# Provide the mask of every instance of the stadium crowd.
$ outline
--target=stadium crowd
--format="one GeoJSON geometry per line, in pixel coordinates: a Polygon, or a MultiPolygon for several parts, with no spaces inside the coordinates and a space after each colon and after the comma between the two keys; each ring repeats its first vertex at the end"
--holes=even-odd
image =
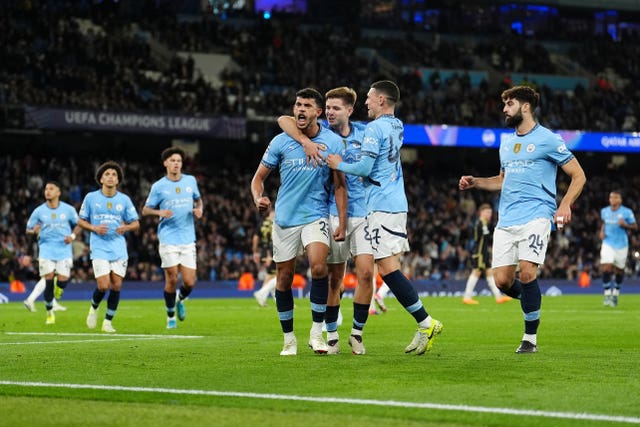
{"type": "MultiPolygon", "coordinates": [[[[637,130],[640,96],[634,84],[640,73],[638,36],[630,31],[621,41],[596,35],[578,19],[561,25],[561,32],[541,29],[535,38],[506,31],[489,8],[480,12],[470,5],[445,10],[430,32],[421,32],[404,22],[390,28],[394,21],[369,19],[376,32],[364,27],[333,27],[305,22],[299,16],[283,16],[268,20],[245,16],[225,21],[210,17],[185,20],[174,14],[155,13],[121,14],[80,1],[32,1],[3,2],[0,6],[0,27],[4,40],[0,56],[0,106],[20,105],[195,114],[275,117],[290,110],[294,91],[309,84],[324,89],[349,84],[362,96],[376,76],[388,73],[392,63],[404,97],[397,113],[405,122],[502,127],[499,93],[511,83],[511,72],[563,73],[550,57],[555,42],[568,43],[568,57],[577,68],[599,76],[592,84],[565,92],[538,85],[542,98],[539,115],[541,122],[553,129],[616,131],[637,130]],[[223,70],[219,86],[210,83],[195,66],[193,58],[178,56],[177,51],[227,53],[238,66],[223,70]],[[468,71],[482,68],[503,79],[472,85],[468,71]],[[437,71],[423,79],[423,68],[459,70],[444,80],[437,71]],[[162,46],[168,57],[155,54],[152,44],[162,46]],[[482,33],[483,37],[467,38],[469,32],[482,33]],[[362,55],[362,51],[375,51],[378,55],[362,55]],[[608,79],[612,68],[617,79],[608,79]]],[[[495,205],[497,199],[481,193],[462,194],[456,189],[460,171],[448,171],[451,175],[438,175],[431,170],[427,152],[404,168],[410,209],[408,222],[412,251],[404,257],[404,271],[414,279],[464,278],[468,273],[471,231],[477,205],[487,201],[495,205]]],[[[214,169],[208,161],[191,159],[184,169],[198,178],[205,209],[203,220],[197,222],[198,280],[235,280],[245,271],[261,277],[260,267],[253,262],[250,242],[260,219],[254,211],[248,187],[255,165],[217,165],[214,169]]],[[[26,155],[3,155],[0,160],[3,187],[0,196],[0,282],[14,277],[29,281],[37,276],[35,242],[24,234],[26,218],[42,200],[43,182],[54,175],[64,186],[63,198],[79,209],[84,194],[96,187],[92,175],[103,158],[49,158],[33,153],[26,155]]],[[[574,279],[581,270],[597,274],[599,210],[607,203],[607,193],[615,187],[625,189],[624,202],[636,212],[640,179],[634,172],[622,182],[622,174],[592,176],[587,169],[588,185],[575,207],[576,222],[553,237],[541,277],[574,279]]],[[[163,280],[157,249],[156,219],[144,217],[139,231],[128,235],[130,259],[127,280],[163,280]]],[[[150,161],[117,160],[125,167],[126,178],[122,187],[140,210],[152,182],[163,174],[154,155],[150,161]]],[[[75,240],[72,281],[93,280],[88,253],[88,235],[75,240]]],[[[353,118],[365,118],[364,105],[360,102],[353,118]]],[[[640,238],[632,236],[630,248],[640,248],[640,238]]],[[[637,274],[640,264],[635,258],[629,267],[637,274]]]]}
{"type": "MultiPolygon", "coordinates": [[[[398,112],[406,123],[452,124],[500,127],[499,93],[512,82],[511,73],[564,74],[566,70],[554,64],[552,53],[561,43],[572,68],[594,77],[586,88],[580,85],[568,91],[556,90],[530,79],[542,94],[540,121],[552,128],[614,131],[634,129],[640,115],[640,97],[633,84],[640,72],[638,35],[630,30],[621,40],[594,34],[587,18],[565,25],[556,40],[549,40],[550,32],[542,28],[535,38],[504,30],[505,24],[489,18],[491,10],[444,9],[433,31],[417,31],[405,22],[401,30],[362,28],[331,26],[309,23],[299,16],[281,16],[267,21],[256,17],[222,20],[209,16],[196,19],[180,19],[174,14],[149,13],[134,17],[79,1],[4,2],[1,6],[0,25],[5,41],[0,57],[0,104],[25,105],[156,112],[175,111],[192,114],[216,114],[249,116],[276,116],[289,109],[291,96],[297,88],[311,85],[324,90],[347,83],[362,94],[377,75],[393,72],[405,95],[398,112]],[[177,56],[178,51],[228,53],[238,66],[225,69],[219,77],[221,85],[213,85],[195,66],[192,56],[177,56]],[[479,69],[503,78],[472,85],[468,72],[479,69]],[[473,10],[487,17],[464,27],[473,10]],[[440,69],[457,70],[449,78],[438,78],[440,69]],[[166,55],[155,54],[151,44],[162,46],[166,55]],[[436,70],[435,76],[425,78],[424,68],[436,70]],[[483,31],[480,37],[468,37],[470,31],[483,31]],[[462,12],[459,24],[451,17],[462,12]],[[362,51],[378,53],[369,56],[362,51]]],[[[353,118],[365,119],[364,106],[360,103],[353,118]]]]}
{"type": "MultiPolygon", "coordinates": [[[[408,217],[411,251],[403,259],[403,269],[412,279],[462,279],[468,274],[470,267],[469,251],[472,245],[472,230],[478,206],[484,202],[497,203],[497,194],[478,192],[464,193],[457,190],[458,174],[440,175],[432,171],[427,158],[419,158],[415,163],[405,165],[405,181],[410,210],[408,217]]],[[[243,272],[250,272],[259,280],[264,273],[253,259],[251,240],[261,220],[250,201],[249,184],[255,165],[213,165],[191,159],[184,168],[197,177],[204,200],[204,217],[197,222],[198,280],[237,280],[243,272]]],[[[43,183],[50,177],[57,177],[64,189],[63,198],[79,209],[84,194],[96,188],[93,176],[95,169],[104,159],[50,158],[28,155],[23,157],[7,156],[0,158],[3,188],[0,198],[0,283],[11,279],[32,280],[37,277],[36,240],[25,234],[25,224],[32,210],[43,201],[43,183]]],[[[615,188],[624,189],[624,203],[636,212],[640,198],[640,175],[627,176],[623,170],[589,177],[589,184],[573,209],[576,221],[562,231],[553,234],[546,263],[542,268],[541,278],[575,279],[582,270],[594,276],[598,276],[600,209],[608,204],[608,192],[615,188]]],[[[127,280],[161,281],[163,276],[157,251],[156,217],[143,217],[138,231],[127,236],[130,258],[127,280]]],[[[140,211],[143,206],[151,184],[162,172],[154,159],[145,162],[120,159],[125,169],[125,180],[120,189],[130,196],[140,211]]],[[[93,280],[88,244],[88,234],[84,233],[74,241],[74,265],[71,281],[81,282],[93,280]]],[[[640,236],[632,235],[630,241],[631,253],[640,248],[640,236]]],[[[640,261],[632,257],[629,274],[639,274],[640,261]]],[[[560,180],[558,193],[562,195],[567,183],[560,180]]],[[[273,191],[277,186],[277,177],[270,184],[273,191]]],[[[430,156],[426,150],[422,155],[430,156]]]]}

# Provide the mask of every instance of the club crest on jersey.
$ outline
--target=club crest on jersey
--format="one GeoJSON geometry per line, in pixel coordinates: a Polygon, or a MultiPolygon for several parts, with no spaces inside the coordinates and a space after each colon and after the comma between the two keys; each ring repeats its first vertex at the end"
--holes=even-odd
{"type": "Polygon", "coordinates": [[[181,191],[180,187],[176,187],[175,190],[176,193],[179,194],[181,193],[181,191]]]}
{"type": "Polygon", "coordinates": [[[186,187],[185,191],[188,193],[192,193],[193,191],[191,187],[186,187]]]}
{"type": "Polygon", "coordinates": [[[528,146],[527,144],[526,151],[529,153],[533,153],[531,152],[535,151],[535,145],[533,144],[529,144],[528,146]]]}
{"type": "Polygon", "coordinates": [[[326,151],[327,149],[327,145],[323,143],[319,143],[316,145],[318,145],[320,150],[326,151]]]}
{"type": "Polygon", "coordinates": [[[61,221],[62,220],[65,220],[66,218],[66,214],[62,213],[60,216],[61,221]]]}
{"type": "Polygon", "coordinates": [[[520,143],[516,143],[514,146],[514,150],[513,150],[516,154],[520,152],[521,148],[521,144],[520,143]]]}
{"type": "Polygon", "coordinates": [[[111,210],[113,206],[112,203],[113,202],[107,202],[107,206],[106,204],[107,209],[111,210]]]}
{"type": "Polygon", "coordinates": [[[123,205],[119,204],[117,205],[116,206],[116,210],[120,212],[121,211],[123,210],[123,205]]]}

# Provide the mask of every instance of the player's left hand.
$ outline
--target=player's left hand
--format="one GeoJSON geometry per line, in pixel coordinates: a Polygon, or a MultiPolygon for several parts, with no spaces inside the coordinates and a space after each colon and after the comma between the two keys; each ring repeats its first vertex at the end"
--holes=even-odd
{"type": "Polygon", "coordinates": [[[328,166],[332,169],[337,169],[338,166],[341,161],[342,163],[342,158],[340,155],[336,154],[331,154],[327,155],[326,160],[325,160],[328,166]]]}
{"type": "Polygon", "coordinates": [[[562,228],[566,225],[570,223],[572,218],[571,214],[571,210],[569,207],[565,207],[561,205],[558,208],[556,213],[553,218],[554,223],[556,224],[558,228],[562,228]]]}
{"type": "Polygon", "coordinates": [[[324,161],[324,160],[320,151],[325,149],[318,144],[311,142],[306,144],[303,144],[303,148],[307,159],[307,163],[311,164],[315,167],[322,166],[324,161]]]}
{"type": "Polygon", "coordinates": [[[193,208],[193,213],[194,217],[198,219],[202,218],[203,214],[203,208],[199,207],[197,208],[193,208]]]}
{"type": "Polygon", "coordinates": [[[268,211],[271,206],[271,202],[268,196],[263,196],[254,201],[254,203],[259,212],[263,214],[268,211]]]}

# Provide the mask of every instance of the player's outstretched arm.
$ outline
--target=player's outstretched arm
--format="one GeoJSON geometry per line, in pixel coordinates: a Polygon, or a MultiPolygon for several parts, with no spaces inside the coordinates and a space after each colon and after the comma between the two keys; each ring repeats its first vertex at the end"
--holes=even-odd
{"type": "Polygon", "coordinates": [[[475,177],[471,175],[464,175],[460,178],[458,188],[463,191],[469,189],[476,188],[491,191],[499,191],[502,189],[502,185],[504,178],[504,172],[499,173],[501,174],[491,177],[475,177]]]}

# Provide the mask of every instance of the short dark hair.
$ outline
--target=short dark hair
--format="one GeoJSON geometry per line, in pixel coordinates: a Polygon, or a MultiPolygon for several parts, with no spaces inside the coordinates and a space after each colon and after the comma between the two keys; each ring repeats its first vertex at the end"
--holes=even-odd
{"type": "Polygon", "coordinates": [[[522,103],[528,103],[531,105],[531,109],[532,113],[539,105],[539,100],[540,96],[535,90],[528,86],[521,85],[519,86],[515,86],[502,92],[501,97],[503,102],[509,99],[515,99],[522,103]]]}
{"type": "Polygon", "coordinates": [[[118,180],[120,184],[124,181],[124,173],[122,168],[119,164],[114,161],[106,161],[98,167],[96,172],[95,179],[98,185],[101,185],[100,180],[105,171],[109,169],[114,169],[118,176],[118,180]]]}
{"type": "Polygon", "coordinates": [[[388,80],[380,80],[372,83],[370,87],[381,93],[393,104],[397,103],[400,99],[400,91],[396,83],[392,81],[388,80]]]}
{"type": "Polygon", "coordinates": [[[297,98],[309,99],[313,99],[316,103],[319,108],[324,109],[324,101],[323,97],[320,92],[313,88],[308,87],[300,90],[296,94],[297,98]]]}
{"type": "Polygon", "coordinates": [[[178,147],[169,147],[162,151],[161,156],[161,158],[163,162],[174,154],[178,154],[180,155],[182,160],[184,161],[186,156],[186,155],[184,150],[178,147]]]}
{"type": "Polygon", "coordinates": [[[60,190],[62,190],[62,186],[61,186],[59,181],[55,179],[47,179],[44,184],[46,188],[46,185],[51,184],[55,185],[60,190]]]}

